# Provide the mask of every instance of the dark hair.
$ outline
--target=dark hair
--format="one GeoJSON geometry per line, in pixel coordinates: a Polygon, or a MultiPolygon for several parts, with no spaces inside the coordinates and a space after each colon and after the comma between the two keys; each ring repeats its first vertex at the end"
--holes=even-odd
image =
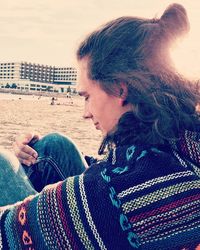
{"type": "Polygon", "coordinates": [[[196,109],[200,97],[194,92],[192,83],[185,79],[177,73],[170,58],[170,48],[175,39],[186,33],[189,29],[189,23],[185,9],[180,4],[171,4],[165,11],[160,19],[148,19],[133,17],[121,17],[110,22],[88,36],[81,44],[77,52],[78,61],[86,57],[88,58],[88,77],[93,80],[97,81],[104,91],[112,95],[116,85],[122,83],[127,84],[128,94],[125,104],[129,103],[133,104],[133,111],[127,113],[122,116],[116,128],[107,136],[105,141],[111,144],[125,143],[131,139],[133,143],[156,143],[163,144],[166,140],[177,139],[180,129],[193,129],[198,121],[198,117],[196,109]]]}

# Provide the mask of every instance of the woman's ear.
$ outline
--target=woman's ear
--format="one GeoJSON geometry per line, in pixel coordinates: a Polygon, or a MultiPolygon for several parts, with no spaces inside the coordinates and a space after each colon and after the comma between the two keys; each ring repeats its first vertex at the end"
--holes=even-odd
{"type": "Polygon", "coordinates": [[[121,83],[119,89],[119,96],[122,106],[125,106],[127,103],[127,99],[126,101],[128,93],[127,85],[123,83],[121,83]]]}

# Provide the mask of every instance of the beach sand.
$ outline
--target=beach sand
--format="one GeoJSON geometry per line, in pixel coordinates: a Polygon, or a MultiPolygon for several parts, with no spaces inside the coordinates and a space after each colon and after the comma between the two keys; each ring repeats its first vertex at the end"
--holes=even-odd
{"type": "Polygon", "coordinates": [[[1,124],[0,131],[0,146],[12,150],[12,143],[17,135],[21,134],[27,131],[35,131],[43,135],[53,132],[58,132],[70,137],[77,145],[82,153],[84,154],[97,156],[97,152],[101,139],[100,131],[96,130],[91,121],[86,121],[82,118],[83,106],[83,99],[78,96],[72,98],[74,103],[72,106],[67,99],[58,99],[57,103],[61,105],[50,105],[51,101],[51,97],[42,97],[38,99],[38,96],[31,96],[7,94],[0,93],[0,105],[1,109],[0,114],[0,120],[1,124]]]}

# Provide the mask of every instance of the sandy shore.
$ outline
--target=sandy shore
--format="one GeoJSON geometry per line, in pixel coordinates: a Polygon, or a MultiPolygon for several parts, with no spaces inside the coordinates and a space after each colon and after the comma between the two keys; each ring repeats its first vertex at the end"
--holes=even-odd
{"type": "Polygon", "coordinates": [[[4,147],[8,149],[12,149],[12,143],[18,134],[28,131],[36,131],[43,135],[52,132],[60,132],[70,137],[77,145],[84,154],[96,155],[101,138],[100,132],[96,130],[91,122],[83,120],[82,116],[83,106],[83,99],[79,97],[72,98],[74,103],[72,106],[66,99],[59,99],[58,102],[61,105],[50,105],[51,98],[45,97],[38,98],[37,96],[28,96],[5,94],[0,93],[0,105],[1,109],[0,114],[0,120],[1,124],[0,131],[0,146],[4,147]]]}

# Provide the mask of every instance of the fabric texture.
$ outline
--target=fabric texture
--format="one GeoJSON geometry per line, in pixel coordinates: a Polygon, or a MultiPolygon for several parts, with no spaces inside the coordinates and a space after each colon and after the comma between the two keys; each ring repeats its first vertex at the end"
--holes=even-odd
{"type": "Polygon", "coordinates": [[[36,150],[38,154],[38,158],[36,163],[31,166],[31,167],[23,165],[24,169],[32,184],[36,191],[39,192],[48,184],[52,184],[65,179],[70,176],[78,175],[84,172],[84,171],[88,166],[86,161],[76,146],[71,139],[61,134],[57,133],[50,133],[32,145],[29,145],[36,150]]]}
{"type": "Polygon", "coordinates": [[[18,201],[20,201],[24,199],[28,196],[32,194],[36,194],[36,192],[29,181],[27,176],[24,172],[18,160],[10,151],[1,149],[0,152],[0,206],[6,206],[4,205],[12,204],[18,201]]]}
{"type": "Polygon", "coordinates": [[[94,164],[82,174],[67,179],[58,183],[48,186],[40,193],[26,199],[21,203],[8,208],[1,208],[1,219],[0,248],[7,249],[113,249],[124,249],[163,250],[167,249],[174,250],[184,249],[193,250],[198,250],[200,246],[200,207],[199,134],[185,131],[179,143],[171,142],[171,145],[159,146],[146,145],[142,146],[128,145],[118,147],[112,150],[106,159],[94,164]]]}

